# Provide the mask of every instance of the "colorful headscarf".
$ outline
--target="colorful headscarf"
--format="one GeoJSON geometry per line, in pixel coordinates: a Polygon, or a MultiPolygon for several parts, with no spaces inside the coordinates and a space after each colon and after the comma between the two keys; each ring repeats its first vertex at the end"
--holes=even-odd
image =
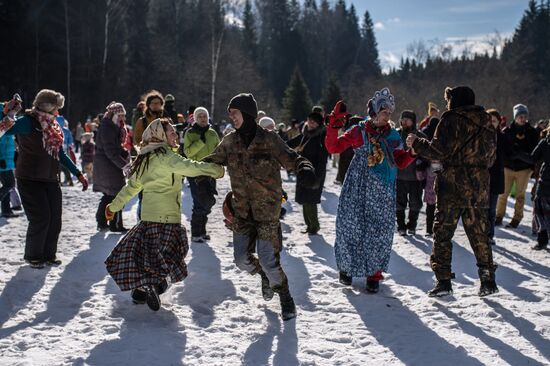
{"type": "Polygon", "coordinates": [[[395,109],[395,102],[394,97],[390,92],[389,88],[386,87],[381,90],[375,92],[374,96],[370,100],[372,107],[373,112],[377,115],[383,108],[393,113],[395,109]]]}
{"type": "Polygon", "coordinates": [[[167,123],[168,119],[164,118],[160,118],[152,121],[143,132],[142,139],[138,154],[143,155],[155,150],[160,147],[167,145],[167,137],[162,124],[167,123]]]}

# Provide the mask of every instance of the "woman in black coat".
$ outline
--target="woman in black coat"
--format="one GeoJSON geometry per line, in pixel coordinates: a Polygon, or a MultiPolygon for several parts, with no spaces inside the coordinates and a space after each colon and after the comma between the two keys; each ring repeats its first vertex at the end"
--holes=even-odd
{"type": "Polygon", "coordinates": [[[103,193],[96,215],[98,230],[104,230],[108,229],[113,232],[123,232],[127,231],[123,226],[121,211],[117,212],[108,225],[104,214],[106,206],[110,203],[125,184],[125,179],[123,169],[129,162],[129,152],[124,149],[123,145],[126,139],[125,117],[126,113],[122,104],[113,102],[107,108],[107,110],[97,132],[94,162],[93,167],[94,174],[93,191],[103,193]]]}
{"type": "Polygon", "coordinates": [[[320,228],[318,217],[318,209],[317,205],[320,201],[326,174],[326,167],[328,156],[329,155],[324,143],[326,132],[323,123],[323,117],[318,113],[313,112],[309,115],[301,134],[288,141],[288,145],[293,148],[302,156],[309,160],[315,168],[316,181],[315,188],[305,188],[299,178],[297,179],[296,194],[295,201],[303,206],[303,213],[307,229],[303,232],[312,235],[316,235],[320,228]]]}

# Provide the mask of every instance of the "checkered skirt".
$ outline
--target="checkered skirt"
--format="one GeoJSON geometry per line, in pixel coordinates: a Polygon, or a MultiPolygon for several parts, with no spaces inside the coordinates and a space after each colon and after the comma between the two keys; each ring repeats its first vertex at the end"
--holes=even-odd
{"type": "Polygon", "coordinates": [[[163,279],[170,277],[171,282],[179,282],[187,277],[187,267],[185,259],[189,249],[185,227],[179,224],[165,224],[142,221],[131,229],[126,235],[122,237],[105,262],[107,270],[122,291],[126,291],[148,285],[155,285],[161,283],[163,279]]]}

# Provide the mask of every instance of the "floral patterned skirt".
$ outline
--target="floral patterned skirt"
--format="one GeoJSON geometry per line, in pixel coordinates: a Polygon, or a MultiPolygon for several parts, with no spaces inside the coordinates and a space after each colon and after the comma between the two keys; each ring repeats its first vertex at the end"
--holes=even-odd
{"type": "Polygon", "coordinates": [[[338,269],[354,277],[365,277],[373,275],[379,271],[386,271],[390,257],[395,228],[396,197],[395,188],[395,183],[390,185],[386,183],[370,169],[354,169],[350,167],[343,186],[337,211],[335,253],[338,269]]]}

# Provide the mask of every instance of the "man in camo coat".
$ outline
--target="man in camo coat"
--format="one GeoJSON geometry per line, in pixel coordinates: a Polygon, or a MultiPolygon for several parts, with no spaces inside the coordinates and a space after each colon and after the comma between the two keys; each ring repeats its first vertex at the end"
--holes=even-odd
{"type": "Polygon", "coordinates": [[[455,277],[451,271],[452,239],[460,217],[476,259],[481,283],[479,295],[483,296],[498,292],[495,280],[495,272],[496,266],[493,262],[492,251],[488,236],[489,228],[488,216],[490,175],[488,170],[494,162],[496,155],[496,131],[490,126],[490,119],[483,107],[475,105],[475,93],[468,87],[461,86],[453,88],[446,88],[445,93],[448,111],[443,114],[432,141],[410,134],[407,139],[407,144],[412,147],[417,154],[428,159],[441,161],[443,169],[436,175],[435,190],[437,196],[433,251],[430,260],[432,269],[435,273],[437,281],[436,287],[429,292],[429,296],[442,296],[452,293],[451,279],[455,277]]]}
{"type": "Polygon", "coordinates": [[[312,164],[289,148],[275,132],[265,130],[256,124],[257,104],[252,94],[242,94],[233,97],[228,106],[229,117],[233,120],[236,130],[225,136],[214,152],[203,160],[227,166],[227,171],[230,178],[232,193],[232,205],[234,216],[231,226],[233,233],[234,256],[237,267],[254,275],[258,273],[262,276],[262,290],[264,298],[269,301],[273,296],[273,292],[279,293],[284,320],[292,318],[296,315],[295,305],[288,289],[288,282],[279,260],[281,245],[278,234],[282,192],[280,168],[296,171],[297,175],[313,185],[316,178],[312,164]],[[256,248],[248,244],[256,235],[256,248]],[[258,256],[257,261],[253,254],[254,248],[258,256]]]}

